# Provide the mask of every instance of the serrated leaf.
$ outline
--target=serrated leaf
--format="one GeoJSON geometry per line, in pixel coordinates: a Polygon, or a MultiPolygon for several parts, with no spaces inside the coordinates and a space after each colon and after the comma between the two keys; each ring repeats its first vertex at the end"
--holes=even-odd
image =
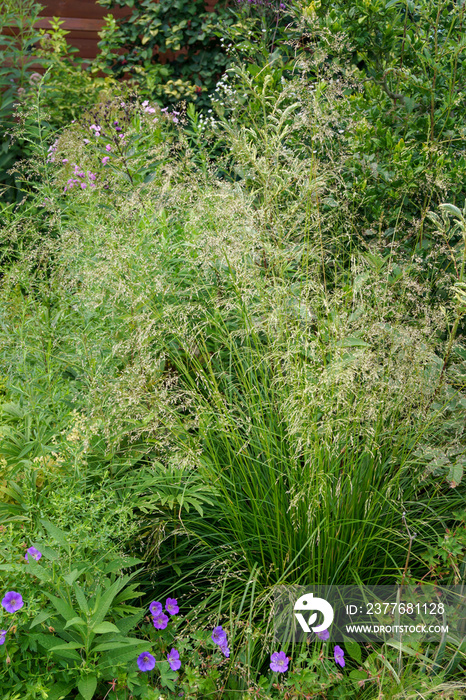
{"type": "Polygon", "coordinates": [[[40,522],[53,538],[62,546],[66,549],[69,554],[70,547],[64,532],[49,521],[41,518],[40,522]]]}
{"type": "Polygon", "coordinates": [[[85,700],[91,700],[94,696],[97,685],[97,676],[93,675],[82,677],[78,683],[78,689],[81,694],[85,700]]]}
{"type": "Polygon", "coordinates": [[[143,619],[144,615],[144,610],[137,613],[123,618],[118,620],[116,624],[121,634],[126,634],[137,626],[138,623],[143,619]]]}
{"type": "Polygon", "coordinates": [[[47,610],[43,610],[37,615],[31,623],[29,629],[31,629],[37,625],[51,618],[53,616],[52,615],[51,611],[47,610]]]}
{"type": "Polygon", "coordinates": [[[97,625],[104,621],[104,619],[113,601],[120,589],[124,587],[128,579],[127,577],[124,577],[116,581],[104,592],[97,604],[96,608],[97,608],[92,616],[92,623],[97,625]]]}
{"type": "Polygon", "coordinates": [[[65,620],[69,620],[77,616],[73,608],[65,601],[63,599],[53,595],[46,591],[44,591],[45,594],[53,604],[55,608],[58,612],[65,620]]]}
{"type": "Polygon", "coordinates": [[[74,570],[65,576],[63,576],[63,579],[71,586],[79,575],[78,569],[74,569],[74,570]]]}
{"type": "Polygon", "coordinates": [[[34,542],[34,546],[36,546],[45,558],[50,561],[56,561],[60,558],[60,554],[51,548],[48,547],[41,544],[38,547],[34,542]]]}
{"type": "Polygon", "coordinates": [[[350,657],[357,661],[360,665],[361,661],[361,650],[359,644],[354,641],[345,641],[345,647],[350,657]]]}
{"type": "Polygon", "coordinates": [[[82,612],[87,615],[89,612],[89,607],[86,599],[84,593],[79,585],[76,582],[73,587],[78,604],[82,612]]]}
{"type": "Polygon", "coordinates": [[[29,557],[29,561],[27,562],[26,569],[27,573],[38,578],[40,581],[47,582],[51,581],[51,576],[49,572],[39,563],[32,557],[29,557]]]}

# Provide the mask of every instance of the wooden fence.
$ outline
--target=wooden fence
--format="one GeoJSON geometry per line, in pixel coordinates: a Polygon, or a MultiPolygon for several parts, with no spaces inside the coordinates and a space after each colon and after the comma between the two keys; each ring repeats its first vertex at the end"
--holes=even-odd
{"type": "MultiPolygon", "coordinates": [[[[41,13],[41,18],[36,26],[43,29],[50,29],[50,20],[54,17],[60,17],[65,23],[61,26],[70,32],[66,38],[68,43],[79,50],[79,56],[85,59],[95,58],[98,52],[97,44],[99,40],[98,34],[104,23],[103,17],[110,14],[117,18],[123,17],[131,13],[131,7],[107,9],[97,4],[95,0],[40,0],[45,7],[41,13]]],[[[205,6],[207,10],[213,10],[217,0],[206,0],[205,6]]]]}

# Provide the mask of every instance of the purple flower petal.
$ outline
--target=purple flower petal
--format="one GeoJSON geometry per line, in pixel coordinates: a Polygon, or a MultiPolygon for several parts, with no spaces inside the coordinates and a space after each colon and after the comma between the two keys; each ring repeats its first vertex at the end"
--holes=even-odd
{"type": "Polygon", "coordinates": [[[217,626],[213,631],[211,637],[214,643],[219,645],[226,644],[227,642],[227,637],[226,633],[222,628],[222,626],[217,626]]]}
{"type": "Polygon", "coordinates": [[[157,601],[154,601],[150,603],[149,609],[151,613],[155,618],[157,616],[162,612],[163,608],[162,603],[161,603],[157,601]]]}
{"type": "Polygon", "coordinates": [[[5,610],[10,613],[14,613],[24,606],[24,602],[20,593],[12,591],[7,592],[1,603],[5,610]]]}
{"type": "Polygon", "coordinates": [[[270,667],[272,671],[277,672],[285,672],[288,670],[289,660],[284,651],[276,652],[271,655],[271,660],[270,667]]]}
{"type": "Polygon", "coordinates": [[[220,645],[220,649],[226,658],[229,658],[230,654],[230,651],[226,641],[225,642],[225,643],[220,645]]]}
{"type": "Polygon", "coordinates": [[[153,617],[153,624],[156,629],[162,630],[166,628],[168,623],[168,616],[166,615],[162,612],[161,611],[158,615],[153,617]]]}
{"type": "Polygon", "coordinates": [[[179,652],[175,649],[173,647],[167,656],[167,659],[170,666],[171,670],[175,671],[179,670],[181,666],[181,662],[179,659],[179,652]]]}
{"type": "Polygon", "coordinates": [[[328,630],[323,630],[323,631],[316,633],[316,636],[323,641],[327,641],[329,639],[330,635],[328,630]]]}
{"type": "Polygon", "coordinates": [[[165,606],[166,611],[171,615],[175,615],[179,613],[179,608],[176,600],[177,599],[167,598],[165,606]]]}
{"type": "Polygon", "coordinates": [[[151,654],[147,652],[142,652],[137,659],[137,664],[140,670],[140,671],[147,672],[152,670],[155,666],[155,658],[151,654]]]}
{"type": "Polygon", "coordinates": [[[3,645],[5,641],[5,639],[7,632],[6,630],[0,630],[0,645],[3,645]]]}
{"type": "Polygon", "coordinates": [[[29,561],[29,555],[38,562],[42,555],[40,551],[33,547],[31,547],[27,549],[25,556],[26,561],[29,561]]]}
{"type": "Polygon", "coordinates": [[[336,645],[334,648],[334,654],[335,662],[341,666],[341,667],[345,667],[344,651],[342,650],[340,646],[336,645]]]}

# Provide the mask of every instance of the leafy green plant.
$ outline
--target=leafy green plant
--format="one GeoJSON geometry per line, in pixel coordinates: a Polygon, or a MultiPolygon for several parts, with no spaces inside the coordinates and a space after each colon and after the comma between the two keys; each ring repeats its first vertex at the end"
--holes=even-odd
{"type": "MultiPolygon", "coordinates": [[[[35,52],[47,69],[43,78],[40,82],[41,100],[44,111],[51,126],[55,129],[68,125],[74,120],[78,119],[90,106],[99,104],[107,99],[114,93],[118,92],[117,83],[110,77],[101,77],[91,74],[90,69],[82,58],[76,55],[79,50],[67,43],[66,36],[70,33],[62,28],[63,21],[56,17],[51,20],[49,29],[40,31],[40,38],[35,52]]],[[[30,90],[30,99],[34,100],[34,92],[30,90]]],[[[32,87],[39,87],[38,83],[34,83],[32,87]]]]}
{"type": "Polygon", "coordinates": [[[11,132],[15,122],[15,106],[30,87],[41,76],[36,71],[43,63],[32,52],[39,35],[34,25],[43,6],[33,0],[4,0],[0,9],[0,82],[0,194],[4,203],[17,202],[22,198],[13,169],[16,161],[31,154],[27,143],[21,140],[14,141],[11,132]]]}
{"type": "MultiPolygon", "coordinates": [[[[221,21],[231,21],[221,3],[217,4],[214,12],[207,12],[203,1],[171,0],[162,0],[158,3],[144,2],[133,5],[131,15],[117,21],[110,14],[106,18],[106,24],[101,33],[100,53],[95,63],[95,70],[102,69],[117,77],[125,76],[130,77],[143,93],[162,104],[178,103],[182,99],[195,100],[204,107],[208,102],[208,95],[223,72],[229,60],[217,36],[221,21]],[[159,58],[168,51],[181,53],[164,64],[159,58]]],[[[99,0],[99,4],[110,9],[114,6],[123,7],[127,5],[126,0],[99,0]]]]}

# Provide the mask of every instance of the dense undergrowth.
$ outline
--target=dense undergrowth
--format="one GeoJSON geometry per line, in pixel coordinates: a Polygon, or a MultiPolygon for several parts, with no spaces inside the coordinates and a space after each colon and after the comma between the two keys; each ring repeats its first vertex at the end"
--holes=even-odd
{"type": "MultiPolygon", "coordinates": [[[[212,112],[198,112],[193,105],[167,109],[130,91],[115,92],[48,139],[40,87],[30,97],[28,119],[34,121],[33,156],[23,167],[23,202],[2,205],[0,498],[2,591],[20,593],[25,604],[15,613],[7,600],[0,612],[0,686],[4,700],[47,698],[298,698],[464,698],[465,632],[424,641],[413,637],[401,647],[347,644],[344,668],[332,644],[318,639],[291,654],[287,672],[270,670],[274,651],[272,604],[276,584],[327,585],[418,583],[463,584],[465,571],[464,442],[466,354],[464,343],[466,232],[461,121],[452,114],[464,98],[456,87],[462,70],[459,53],[437,37],[460,26],[464,10],[460,6],[364,2],[357,15],[322,6],[296,7],[288,33],[296,38],[294,62],[264,40],[260,50],[246,35],[237,60],[212,97],[212,112]],[[448,105],[432,106],[415,72],[418,50],[429,27],[435,32],[434,99],[441,79],[449,89],[448,105]],[[420,107],[398,95],[417,84],[420,107]],[[213,638],[211,629],[221,626],[228,635],[228,647],[213,638]],[[166,616],[156,604],[146,618],[149,603],[167,598],[166,616]],[[418,11],[418,29],[405,18],[418,11]],[[396,72],[403,37],[403,70],[396,72]],[[357,26],[365,40],[356,51],[357,26]],[[402,86],[387,85],[389,74],[402,86]],[[180,613],[169,612],[174,598],[180,613]]],[[[431,70],[421,59],[427,85],[431,70]]]]}

